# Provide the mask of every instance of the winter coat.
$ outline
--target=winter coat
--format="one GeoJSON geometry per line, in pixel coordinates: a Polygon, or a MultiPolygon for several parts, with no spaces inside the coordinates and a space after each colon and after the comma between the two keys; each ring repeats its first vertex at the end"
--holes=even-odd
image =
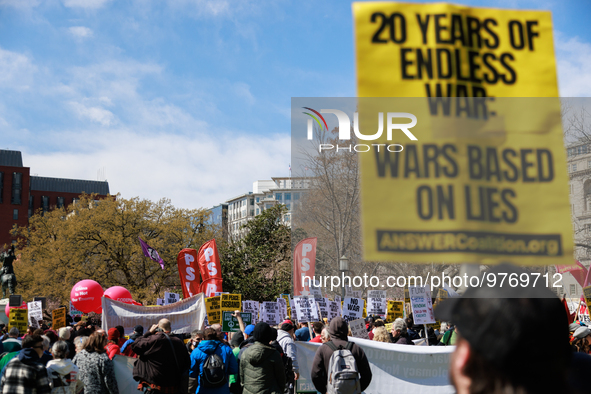
{"type": "Polygon", "coordinates": [[[51,393],[75,394],[81,392],[84,386],[83,382],[79,378],[79,368],[75,365],[71,359],[55,359],[49,361],[46,367],[48,376],[52,384],[53,389],[51,393]]]}
{"type": "Polygon", "coordinates": [[[35,393],[40,394],[47,394],[51,392],[50,383],[48,378],[46,369],[43,365],[39,363],[39,357],[35,350],[31,348],[21,349],[18,355],[11,360],[6,366],[5,371],[1,379],[1,392],[7,394],[12,393],[31,394],[35,393]]]}
{"type": "Polygon", "coordinates": [[[286,355],[292,359],[293,372],[299,373],[299,368],[297,360],[297,349],[294,341],[291,335],[287,332],[282,330],[278,330],[277,342],[281,345],[286,355]]]}
{"type": "Polygon", "coordinates": [[[119,393],[112,360],[110,360],[106,353],[100,353],[94,352],[90,353],[83,349],[74,357],[73,362],[79,367],[79,378],[84,384],[84,394],[93,394],[104,393],[117,394],[119,393]]]}
{"type": "Polygon", "coordinates": [[[188,370],[190,366],[190,359],[183,342],[179,339],[171,335],[169,335],[174,347],[174,353],[170,343],[163,332],[158,332],[154,334],[149,332],[138,338],[130,345],[132,349],[139,357],[134,366],[133,373],[134,379],[163,387],[177,387],[184,372],[188,370]],[[178,360],[179,365],[177,368],[177,360],[178,360]]]}
{"type": "Polygon", "coordinates": [[[108,357],[112,360],[115,355],[121,354],[120,347],[117,345],[113,343],[109,342],[105,348],[107,352],[108,357]]]}
{"type": "Polygon", "coordinates": [[[234,374],[238,373],[238,366],[237,361],[230,347],[217,340],[202,340],[197,347],[193,351],[190,356],[191,364],[189,375],[190,378],[198,379],[198,384],[196,394],[230,394],[228,383],[218,388],[212,388],[204,387],[201,383],[201,374],[202,368],[209,355],[214,354],[214,352],[222,358],[225,367],[226,377],[227,379],[230,374],[234,374]]]}
{"type": "MultiPolygon", "coordinates": [[[[321,394],[325,394],[327,387],[329,361],[333,354],[333,350],[325,343],[320,346],[317,350],[312,364],[311,377],[313,383],[315,387],[321,394]]],[[[362,348],[354,343],[350,351],[355,359],[360,377],[361,391],[363,391],[370,385],[372,378],[372,374],[368,360],[362,348]]],[[[336,318],[331,320],[329,327],[329,331],[332,343],[338,348],[339,346],[346,347],[348,342],[348,324],[341,318],[336,318]]]]}
{"type": "Polygon", "coordinates": [[[243,387],[243,394],[283,394],[285,383],[285,375],[283,363],[279,354],[273,347],[258,342],[248,347],[240,357],[240,380],[243,387]]]}

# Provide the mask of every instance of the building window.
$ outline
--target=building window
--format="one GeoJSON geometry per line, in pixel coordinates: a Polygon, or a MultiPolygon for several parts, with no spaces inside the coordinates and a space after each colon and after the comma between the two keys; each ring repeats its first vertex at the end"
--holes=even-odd
{"type": "Polygon", "coordinates": [[[289,203],[286,204],[288,212],[292,211],[291,210],[291,204],[289,203]]]}
{"type": "Polygon", "coordinates": [[[284,197],[285,201],[291,201],[291,193],[284,193],[284,197]]]}
{"type": "Polygon", "coordinates": [[[22,173],[13,172],[12,183],[12,193],[11,204],[16,204],[20,205],[21,204],[22,182],[22,173]]]}
{"type": "Polygon", "coordinates": [[[18,220],[18,209],[14,209],[13,212],[13,220],[18,220]]]}
{"type": "Polygon", "coordinates": [[[33,207],[34,199],[33,195],[30,195],[29,198],[28,215],[29,219],[31,217],[34,211],[34,205],[33,207]]]}
{"type": "Polygon", "coordinates": [[[276,193],[275,195],[275,199],[278,201],[282,201],[283,197],[282,193],[276,193]]]}
{"type": "Polygon", "coordinates": [[[249,199],[250,203],[250,206],[254,206],[254,199],[250,198],[252,199],[249,199]]]}
{"type": "Polygon", "coordinates": [[[300,198],[300,194],[299,192],[295,192],[293,198],[294,196],[294,200],[299,200],[300,198]]]}
{"type": "Polygon", "coordinates": [[[577,170],[577,165],[576,163],[572,165],[572,172],[578,171],[577,170]]]}
{"type": "Polygon", "coordinates": [[[42,196],[42,208],[43,212],[45,212],[49,211],[49,197],[47,196],[42,196]]]}
{"type": "Polygon", "coordinates": [[[256,203],[259,203],[260,201],[260,197],[256,197],[256,203]]]}
{"type": "Polygon", "coordinates": [[[4,177],[4,173],[2,172],[0,172],[0,203],[3,203],[3,195],[4,177]]]}
{"type": "Polygon", "coordinates": [[[57,207],[58,209],[64,207],[64,198],[62,197],[57,197],[57,207]]]}
{"type": "Polygon", "coordinates": [[[260,211],[260,210],[257,206],[256,211],[256,215],[259,215],[260,211]]]}
{"type": "Polygon", "coordinates": [[[254,216],[254,211],[252,208],[250,211],[250,216],[254,216]]]}
{"type": "Polygon", "coordinates": [[[570,295],[576,295],[576,286],[575,284],[571,284],[570,287],[570,295]]]}

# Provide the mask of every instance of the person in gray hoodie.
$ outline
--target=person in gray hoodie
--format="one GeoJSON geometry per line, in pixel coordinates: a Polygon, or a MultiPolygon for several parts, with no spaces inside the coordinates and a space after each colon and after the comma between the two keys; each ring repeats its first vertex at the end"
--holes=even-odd
{"type": "Polygon", "coordinates": [[[67,342],[60,340],[55,343],[52,347],[53,360],[48,361],[46,368],[48,376],[51,382],[52,392],[57,392],[67,394],[76,394],[82,391],[84,386],[83,382],[78,379],[79,368],[76,366],[68,355],[69,347],[67,342]]]}
{"type": "Polygon", "coordinates": [[[292,361],[292,366],[294,374],[294,380],[297,380],[299,377],[299,368],[297,360],[297,350],[293,336],[294,336],[295,328],[293,324],[290,320],[285,320],[282,324],[278,333],[277,341],[280,345],[284,352],[292,361]]]}

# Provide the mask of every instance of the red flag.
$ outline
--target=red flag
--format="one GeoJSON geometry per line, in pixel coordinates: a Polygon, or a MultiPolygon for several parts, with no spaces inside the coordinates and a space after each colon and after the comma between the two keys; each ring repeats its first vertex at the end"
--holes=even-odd
{"type": "Polygon", "coordinates": [[[294,296],[303,295],[309,295],[310,282],[306,279],[304,284],[302,278],[303,276],[312,278],[315,274],[315,263],[316,253],[317,237],[312,238],[308,238],[301,241],[297,244],[294,250],[293,267],[294,291],[294,296]]]}
{"type": "Polygon", "coordinates": [[[177,256],[177,263],[183,294],[183,298],[187,298],[200,293],[199,270],[197,259],[197,253],[196,249],[186,248],[181,250],[177,256]]]}
{"type": "Polygon", "coordinates": [[[557,265],[555,266],[557,273],[561,273],[570,272],[571,274],[579,284],[581,287],[585,287],[585,282],[588,276],[588,271],[579,261],[575,261],[577,265],[571,265],[567,266],[561,265],[557,265]]]}
{"type": "Polygon", "coordinates": [[[202,279],[201,292],[204,292],[206,297],[211,297],[216,292],[222,292],[222,277],[221,266],[216,244],[215,239],[212,239],[201,246],[198,253],[198,263],[200,270],[202,279]]]}

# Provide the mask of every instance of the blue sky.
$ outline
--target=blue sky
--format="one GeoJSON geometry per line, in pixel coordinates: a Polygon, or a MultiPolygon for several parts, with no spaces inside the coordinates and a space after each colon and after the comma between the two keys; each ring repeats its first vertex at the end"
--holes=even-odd
{"type": "MultiPolygon", "coordinates": [[[[106,175],[112,193],[120,192],[123,197],[171,198],[174,205],[188,208],[209,207],[252,189],[252,181],[287,175],[290,161],[290,97],[350,97],[356,94],[351,3],[346,1],[106,0],[0,0],[0,149],[22,150],[25,165],[40,176],[96,179],[99,168],[106,175]]],[[[587,1],[459,1],[467,5],[552,10],[561,96],[589,96],[591,92],[591,30],[587,29],[591,6],[587,1]]]]}

